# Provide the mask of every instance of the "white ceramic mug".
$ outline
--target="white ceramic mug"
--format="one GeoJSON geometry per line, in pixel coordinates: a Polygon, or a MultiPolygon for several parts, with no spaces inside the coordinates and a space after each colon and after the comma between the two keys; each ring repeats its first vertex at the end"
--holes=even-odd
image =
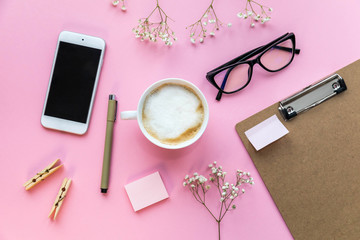
{"type": "Polygon", "coordinates": [[[183,148],[192,144],[198,140],[201,136],[205,130],[208,123],[209,115],[209,110],[207,102],[204,96],[200,90],[193,84],[185,80],[177,78],[168,78],[156,82],[146,89],[142,95],[138,103],[137,110],[135,111],[123,111],[120,115],[122,120],[131,120],[136,119],[142,132],[146,138],[156,145],[163,148],[170,149],[178,149],[183,148]],[[202,124],[199,130],[194,137],[178,144],[172,145],[163,143],[159,140],[150,135],[144,127],[142,119],[142,115],[144,103],[147,97],[153,90],[164,84],[177,84],[185,86],[193,90],[199,98],[202,103],[204,111],[204,116],[202,124]]]}

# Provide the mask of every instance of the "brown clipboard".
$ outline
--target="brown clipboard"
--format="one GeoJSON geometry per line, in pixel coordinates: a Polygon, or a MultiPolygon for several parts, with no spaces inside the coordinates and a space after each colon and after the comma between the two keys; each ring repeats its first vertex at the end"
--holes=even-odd
{"type": "Polygon", "coordinates": [[[255,165],[259,173],[294,238],[307,240],[316,239],[360,239],[360,60],[359,60],[335,72],[343,78],[348,89],[340,94],[325,101],[313,108],[298,115],[289,121],[285,121],[279,111],[279,102],[241,122],[236,125],[236,130],[255,165]],[[276,114],[279,119],[290,132],[285,136],[258,151],[251,145],[244,132],[270,117],[276,114]]]}

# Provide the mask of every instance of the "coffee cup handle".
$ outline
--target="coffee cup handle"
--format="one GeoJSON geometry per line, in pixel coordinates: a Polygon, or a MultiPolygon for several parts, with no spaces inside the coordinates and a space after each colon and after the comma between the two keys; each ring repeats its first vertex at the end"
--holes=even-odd
{"type": "Polygon", "coordinates": [[[123,120],[133,120],[137,119],[137,111],[124,111],[120,113],[120,118],[123,120]]]}

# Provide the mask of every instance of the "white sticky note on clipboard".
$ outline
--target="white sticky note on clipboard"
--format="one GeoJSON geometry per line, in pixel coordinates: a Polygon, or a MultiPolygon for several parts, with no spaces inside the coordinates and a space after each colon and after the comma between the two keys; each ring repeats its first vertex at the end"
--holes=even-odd
{"type": "Polygon", "coordinates": [[[290,132],[286,129],[286,128],[280,121],[276,115],[274,115],[269,118],[258,124],[252,128],[246,131],[245,134],[251,143],[257,151],[258,151],[264,147],[275,141],[279,139],[285,135],[290,132]]]}

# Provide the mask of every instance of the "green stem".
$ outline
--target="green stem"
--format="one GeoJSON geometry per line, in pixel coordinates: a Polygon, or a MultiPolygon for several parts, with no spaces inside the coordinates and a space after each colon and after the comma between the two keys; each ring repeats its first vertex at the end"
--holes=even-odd
{"type": "Polygon", "coordinates": [[[232,199],[229,204],[226,208],[225,212],[224,213],[219,219],[221,221],[224,217],[225,215],[228,211],[234,199],[232,199]]]}
{"type": "Polygon", "coordinates": [[[205,203],[202,203],[204,206],[215,220],[218,222],[219,221],[213,214],[206,205],[205,203]]]}
{"type": "Polygon", "coordinates": [[[147,21],[149,19],[154,12],[158,7],[158,4],[149,15],[146,19],[147,21]]]}
{"type": "Polygon", "coordinates": [[[217,221],[218,223],[218,234],[219,240],[221,239],[220,226],[221,221],[217,221]]]}

